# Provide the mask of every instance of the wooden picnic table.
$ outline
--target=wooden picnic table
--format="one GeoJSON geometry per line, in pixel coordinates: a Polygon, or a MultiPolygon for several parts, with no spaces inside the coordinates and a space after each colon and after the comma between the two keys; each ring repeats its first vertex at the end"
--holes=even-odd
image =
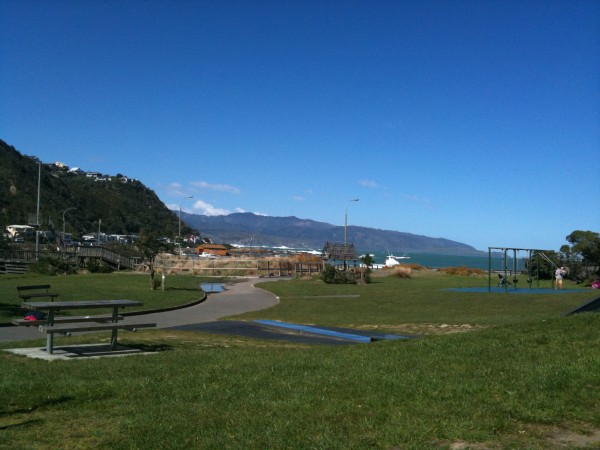
{"type": "MultiPolygon", "coordinates": [[[[49,355],[53,353],[53,341],[54,333],[68,334],[72,332],[111,330],[111,350],[116,350],[118,329],[123,329],[134,331],[138,328],[155,327],[156,323],[128,324],[118,323],[123,317],[119,315],[119,309],[123,308],[143,305],[141,301],[127,300],[94,300],[90,301],[29,302],[21,304],[24,309],[47,312],[47,318],[44,320],[45,324],[39,326],[39,330],[47,334],[47,340],[46,349],[49,355]],[[109,308],[113,311],[110,316],[98,316],[75,318],[69,318],[67,325],[55,316],[55,312],[62,310],[102,309],[109,308]]],[[[28,325],[24,321],[19,321],[18,325],[28,325]]]]}

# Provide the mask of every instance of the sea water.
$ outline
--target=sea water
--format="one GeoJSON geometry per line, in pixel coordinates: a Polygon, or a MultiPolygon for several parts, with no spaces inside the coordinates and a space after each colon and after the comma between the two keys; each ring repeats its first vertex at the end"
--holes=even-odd
{"type": "MultiPolygon", "coordinates": [[[[431,268],[460,267],[466,267],[479,269],[487,271],[490,263],[488,254],[483,254],[479,256],[444,255],[438,254],[416,253],[405,253],[399,252],[397,253],[391,253],[397,256],[408,256],[408,259],[398,259],[399,263],[416,264],[431,268]]],[[[492,254],[491,265],[491,270],[503,270],[504,266],[504,262],[501,254],[492,254]]],[[[376,264],[384,264],[388,254],[383,252],[362,252],[359,254],[364,254],[368,253],[373,255],[376,264]]],[[[517,270],[524,270],[524,265],[525,261],[522,259],[517,259],[517,270]]],[[[513,262],[512,258],[507,258],[506,265],[508,270],[513,270],[513,262]]]]}

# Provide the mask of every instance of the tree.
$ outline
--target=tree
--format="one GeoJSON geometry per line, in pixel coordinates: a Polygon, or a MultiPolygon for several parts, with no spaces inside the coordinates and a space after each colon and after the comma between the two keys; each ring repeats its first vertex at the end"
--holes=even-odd
{"type": "Polygon", "coordinates": [[[369,269],[373,265],[374,261],[374,260],[373,256],[369,254],[364,254],[360,259],[363,264],[369,269]]]}
{"type": "Polygon", "coordinates": [[[566,255],[577,255],[581,261],[587,276],[594,274],[598,274],[600,270],[600,234],[596,232],[576,230],[566,237],[566,240],[572,245],[563,245],[560,251],[566,255]]]}
{"type": "Polygon", "coordinates": [[[155,261],[157,254],[168,250],[168,245],[161,241],[156,233],[150,232],[142,231],[138,239],[135,244],[138,249],[142,254],[148,265],[150,274],[151,289],[155,290],[157,286],[155,282],[155,261]]]}
{"type": "Polygon", "coordinates": [[[531,274],[535,277],[539,277],[539,279],[553,279],[556,267],[562,265],[560,255],[553,251],[546,251],[541,255],[537,255],[527,262],[527,266],[531,274]]]}
{"type": "Polygon", "coordinates": [[[370,283],[371,281],[371,276],[372,270],[371,268],[374,263],[374,259],[373,256],[367,253],[360,258],[361,262],[363,263],[365,267],[364,272],[364,279],[366,283],[370,283]]]}

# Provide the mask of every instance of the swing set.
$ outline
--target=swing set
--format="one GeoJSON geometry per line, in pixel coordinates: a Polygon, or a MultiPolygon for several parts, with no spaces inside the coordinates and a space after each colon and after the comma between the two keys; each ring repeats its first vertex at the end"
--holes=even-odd
{"type": "Polygon", "coordinates": [[[518,269],[519,257],[519,252],[527,252],[527,263],[525,264],[527,271],[527,282],[530,289],[532,288],[533,278],[531,261],[532,262],[534,257],[536,261],[535,268],[535,275],[537,282],[537,288],[539,288],[539,275],[540,259],[544,260],[556,268],[558,267],[556,263],[549,258],[546,254],[547,250],[529,249],[498,247],[488,247],[488,291],[491,292],[492,288],[492,273],[496,273],[499,280],[497,286],[507,291],[509,288],[516,289],[519,281],[518,274],[525,272],[518,269]],[[493,254],[501,254],[502,267],[499,269],[493,269],[493,254]],[[512,269],[509,268],[509,255],[512,251],[512,269]],[[512,281],[508,278],[512,276],[512,281]]]}

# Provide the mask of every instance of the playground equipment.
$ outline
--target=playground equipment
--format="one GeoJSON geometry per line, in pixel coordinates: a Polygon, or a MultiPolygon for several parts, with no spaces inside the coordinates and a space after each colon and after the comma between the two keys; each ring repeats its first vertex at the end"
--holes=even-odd
{"type": "Polygon", "coordinates": [[[498,274],[499,279],[498,286],[499,287],[508,288],[513,287],[513,285],[503,274],[499,273],[498,274]]]}
{"type": "Polygon", "coordinates": [[[497,286],[507,290],[510,288],[516,289],[519,281],[518,275],[523,271],[518,269],[519,257],[519,252],[527,252],[528,264],[526,264],[527,272],[527,282],[530,289],[532,288],[533,278],[531,262],[536,258],[536,272],[537,288],[539,288],[539,260],[543,259],[555,268],[559,266],[546,255],[547,250],[498,247],[488,247],[488,291],[491,291],[492,285],[492,272],[497,273],[500,280],[497,286]],[[492,254],[496,254],[501,252],[502,258],[502,268],[494,270],[492,267],[493,263],[492,254]],[[512,253],[512,269],[509,269],[508,253],[512,253]],[[514,277],[509,281],[509,276],[514,277]]]}

